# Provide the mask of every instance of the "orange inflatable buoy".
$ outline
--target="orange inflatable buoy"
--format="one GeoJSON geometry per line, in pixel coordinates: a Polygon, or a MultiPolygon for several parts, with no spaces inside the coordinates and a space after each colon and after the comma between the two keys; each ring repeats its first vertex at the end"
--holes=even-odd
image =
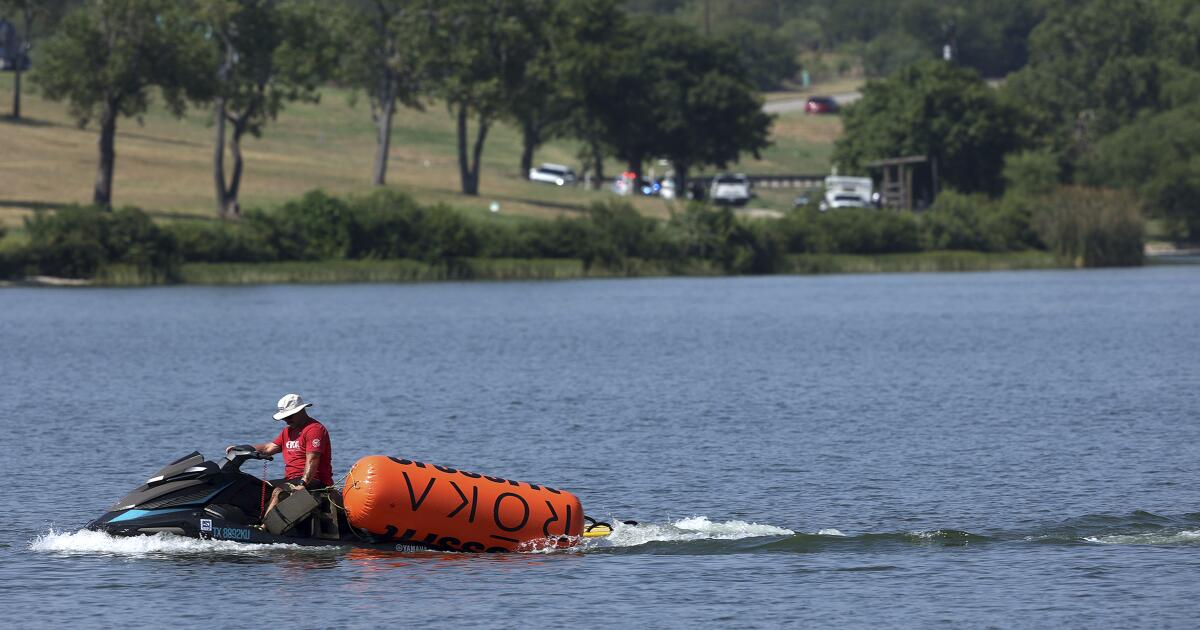
{"type": "Polygon", "coordinates": [[[349,524],[382,540],[394,541],[398,544],[470,552],[520,551],[549,546],[572,546],[583,534],[583,511],[579,499],[571,493],[546,486],[509,480],[427,463],[377,455],[362,458],[350,469],[343,491],[345,509],[349,524]]]}

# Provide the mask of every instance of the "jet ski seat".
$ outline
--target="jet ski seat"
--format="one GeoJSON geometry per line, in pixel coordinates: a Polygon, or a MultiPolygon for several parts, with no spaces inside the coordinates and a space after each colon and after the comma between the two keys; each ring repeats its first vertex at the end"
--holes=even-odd
{"type": "Polygon", "coordinates": [[[276,535],[281,535],[285,532],[294,528],[313,513],[319,506],[318,502],[308,490],[303,489],[291,492],[274,507],[266,516],[264,523],[268,531],[276,535]]]}
{"type": "Polygon", "coordinates": [[[342,501],[340,492],[334,487],[320,489],[295,491],[279,502],[273,511],[268,514],[265,523],[267,529],[273,534],[280,535],[290,530],[295,535],[306,537],[335,540],[340,539],[339,517],[342,501]]]}
{"type": "Polygon", "coordinates": [[[310,535],[314,538],[336,540],[340,538],[339,517],[339,511],[343,505],[340,491],[334,487],[326,487],[312,492],[319,503],[311,521],[310,535]]]}

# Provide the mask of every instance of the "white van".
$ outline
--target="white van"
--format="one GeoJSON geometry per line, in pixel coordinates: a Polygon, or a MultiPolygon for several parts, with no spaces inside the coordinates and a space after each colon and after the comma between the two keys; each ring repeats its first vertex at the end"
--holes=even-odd
{"type": "Polygon", "coordinates": [[[819,205],[819,210],[823,212],[831,209],[853,207],[861,208],[872,207],[873,191],[873,180],[868,177],[853,177],[832,175],[825,178],[825,190],[823,198],[819,205]]]}
{"type": "Polygon", "coordinates": [[[568,167],[564,165],[545,163],[537,167],[530,169],[529,178],[531,181],[548,183],[560,186],[571,185],[575,183],[576,179],[575,173],[568,167]]]}

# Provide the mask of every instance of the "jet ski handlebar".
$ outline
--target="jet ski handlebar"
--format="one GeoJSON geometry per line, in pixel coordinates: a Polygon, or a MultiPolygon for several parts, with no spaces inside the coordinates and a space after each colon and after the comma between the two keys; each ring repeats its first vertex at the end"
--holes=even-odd
{"type": "Polygon", "coordinates": [[[246,461],[251,459],[272,461],[274,457],[257,451],[253,445],[236,445],[226,453],[225,460],[222,464],[221,468],[226,469],[230,468],[237,469],[246,461]]]}

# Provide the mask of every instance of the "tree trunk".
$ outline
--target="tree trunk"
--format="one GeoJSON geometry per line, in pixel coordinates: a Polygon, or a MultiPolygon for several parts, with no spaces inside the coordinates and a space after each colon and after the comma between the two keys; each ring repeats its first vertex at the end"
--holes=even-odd
{"type": "Polygon", "coordinates": [[[605,179],[604,170],[604,156],[601,148],[599,142],[593,141],[591,145],[595,177],[599,188],[603,188],[605,179]]]}
{"type": "Polygon", "coordinates": [[[214,107],[215,124],[216,130],[214,160],[214,181],[216,193],[218,216],[222,219],[239,219],[241,215],[238,198],[243,167],[243,159],[240,147],[240,140],[246,131],[251,112],[247,111],[231,116],[227,109],[227,101],[223,98],[218,98],[214,107]],[[227,120],[233,124],[232,134],[228,141],[230,153],[233,160],[232,171],[227,181],[225,171],[225,128],[227,120]]]}
{"type": "Polygon", "coordinates": [[[21,77],[22,73],[20,69],[20,60],[18,60],[18,64],[14,74],[14,89],[12,111],[12,118],[15,120],[21,120],[21,104],[20,100],[21,92],[21,77]]]}
{"type": "Polygon", "coordinates": [[[111,204],[114,168],[115,164],[115,134],[119,103],[110,100],[104,107],[100,117],[99,160],[92,203],[105,209],[111,209],[111,204]]]}
{"type": "Polygon", "coordinates": [[[533,157],[535,150],[540,143],[539,132],[531,122],[525,122],[522,126],[523,142],[520,165],[520,172],[523,178],[529,179],[532,166],[533,157]]]}
{"type": "Polygon", "coordinates": [[[384,185],[387,171],[390,147],[390,137],[396,105],[393,86],[393,82],[389,79],[381,97],[379,111],[375,118],[377,129],[377,150],[374,165],[372,183],[377,186],[384,185]]]}
{"type": "Polygon", "coordinates": [[[629,171],[635,174],[639,177],[643,176],[642,175],[642,160],[639,156],[639,158],[632,158],[628,161],[627,165],[629,171]]]}
{"type": "Polygon", "coordinates": [[[214,142],[213,171],[217,213],[220,218],[226,218],[227,202],[227,190],[225,180],[224,164],[226,108],[224,98],[218,98],[215,103],[213,112],[215,132],[214,142]]]}
{"type": "Polygon", "coordinates": [[[490,126],[490,122],[481,115],[479,121],[475,144],[473,150],[472,182],[473,186],[471,194],[478,196],[481,165],[481,157],[483,148],[490,126]]]}
{"type": "Polygon", "coordinates": [[[21,120],[21,90],[22,62],[29,57],[32,46],[33,37],[32,33],[34,14],[34,3],[26,3],[23,13],[24,21],[24,31],[22,35],[23,42],[16,60],[16,66],[14,70],[14,88],[12,112],[12,119],[21,120]]]}
{"type": "Polygon", "coordinates": [[[250,115],[247,113],[234,120],[233,132],[230,141],[230,149],[233,160],[233,167],[227,192],[225,218],[237,219],[241,217],[240,206],[238,200],[241,179],[243,171],[243,158],[240,146],[240,141],[246,131],[250,115]]]}
{"type": "Polygon", "coordinates": [[[675,173],[674,177],[675,193],[676,199],[687,199],[688,187],[688,176],[690,168],[690,164],[683,162],[676,162],[673,164],[675,173]]]}
{"type": "Polygon", "coordinates": [[[468,112],[466,106],[459,105],[456,118],[457,126],[457,148],[460,173],[460,183],[463,194],[473,195],[477,193],[471,187],[470,169],[468,160],[467,145],[468,121],[468,112]]]}
{"type": "Polygon", "coordinates": [[[457,113],[457,143],[462,193],[466,195],[478,196],[481,154],[489,128],[490,123],[484,116],[480,115],[475,141],[468,155],[469,127],[469,111],[465,105],[459,105],[457,113]]]}

